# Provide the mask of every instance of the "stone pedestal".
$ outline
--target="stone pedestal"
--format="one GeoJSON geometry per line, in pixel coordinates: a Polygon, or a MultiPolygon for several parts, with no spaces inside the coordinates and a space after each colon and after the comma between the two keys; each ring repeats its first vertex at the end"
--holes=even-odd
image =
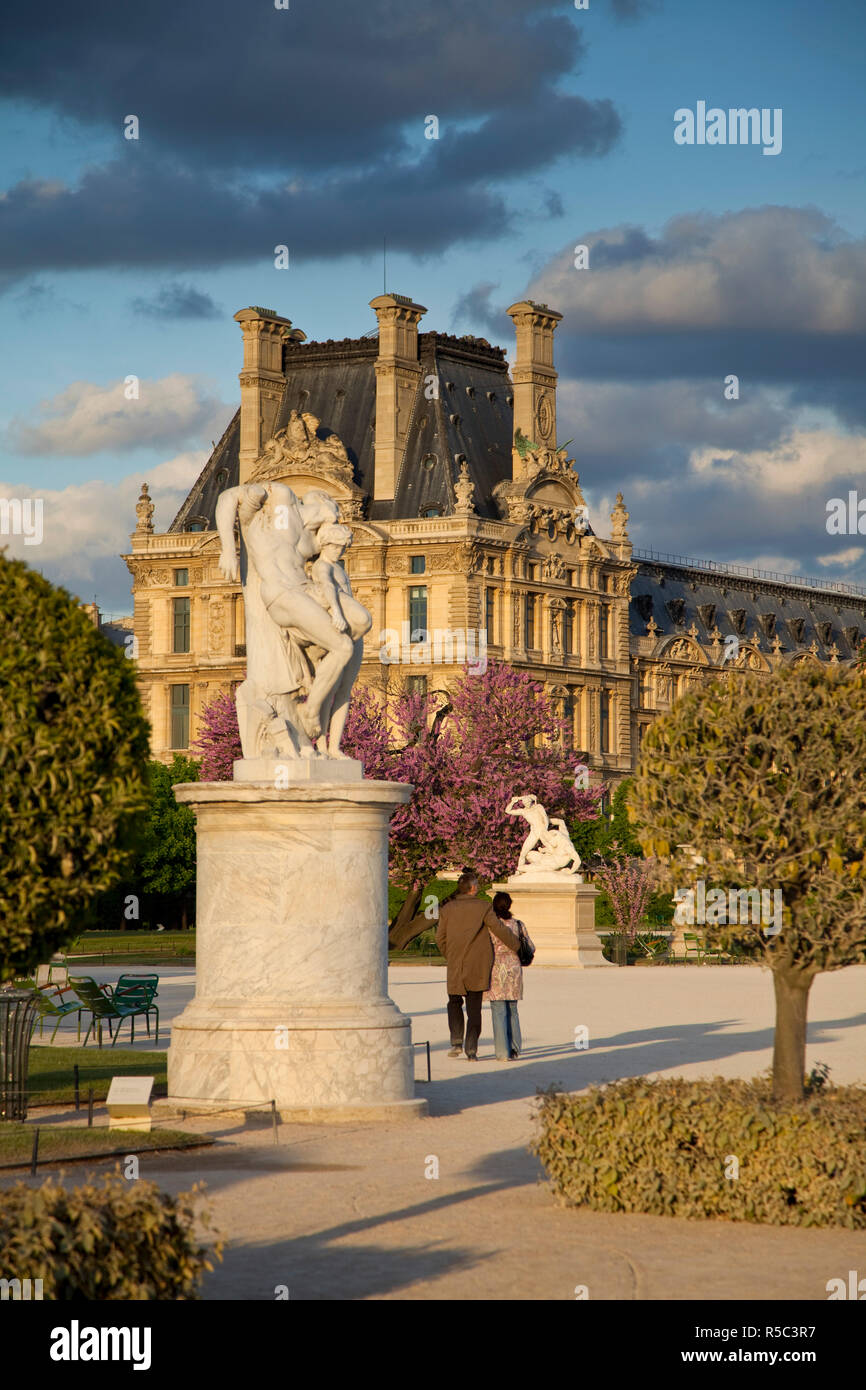
{"type": "Polygon", "coordinates": [[[168,1061],[168,1100],[153,1107],[161,1115],[265,1107],[273,1100],[282,1118],[314,1122],[395,1119],[426,1114],[426,1101],[415,1099],[411,1024],[387,995],[387,894],[388,828],[391,815],[412,794],[409,785],[357,779],[350,764],[347,779],[340,781],[342,762],[321,760],[311,781],[303,764],[289,787],[276,787],[273,780],[183,784],[174,788],[178,801],[194,806],[197,824],[197,961],[195,997],[173,1024],[168,1061]],[[328,767],[332,780],[321,780],[328,767]]]}
{"type": "Polygon", "coordinates": [[[523,921],[536,947],[535,965],[560,965],[581,969],[612,966],[603,956],[601,941],[595,930],[594,903],[599,891],[572,874],[533,871],[510,878],[505,884],[494,884],[491,891],[505,891],[512,897],[512,914],[523,921]]]}

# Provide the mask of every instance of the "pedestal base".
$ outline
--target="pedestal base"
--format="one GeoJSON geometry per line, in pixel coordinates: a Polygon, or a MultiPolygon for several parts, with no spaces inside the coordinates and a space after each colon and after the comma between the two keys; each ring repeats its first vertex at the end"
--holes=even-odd
{"type": "Polygon", "coordinates": [[[271,781],[187,784],[174,788],[179,800],[195,806],[197,823],[197,968],[195,997],[173,1024],[168,1061],[168,1100],[160,1103],[160,1113],[265,1112],[272,1102],[282,1118],[316,1122],[405,1117],[426,1113],[426,1102],[415,1100],[411,1023],[387,995],[387,833],[391,814],[411,791],[400,784],[351,780],[342,786],[333,780],[321,785],[294,785],[280,791],[271,781]]]}
{"type": "Polygon", "coordinates": [[[577,970],[613,966],[603,956],[602,943],[594,928],[594,902],[599,892],[592,886],[579,881],[574,876],[551,874],[517,875],[506,883],[493,885],[493,891],[505,891],[512,897],[512,914],[524,922],[537,950],[533,965],[566,966],[577,970]]]}

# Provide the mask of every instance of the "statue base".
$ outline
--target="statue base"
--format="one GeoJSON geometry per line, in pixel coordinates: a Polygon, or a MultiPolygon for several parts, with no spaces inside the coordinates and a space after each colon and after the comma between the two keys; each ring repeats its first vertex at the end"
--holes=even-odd
{"type": "Polygon", "coordinates": [[[611,962],[604,959],[601,940],[595,931],[594,905],[598,892],[597,888],[583,882],[582,877],[557,872],[531,871],[511,877],[505,884],[493,884],[491,891],[505,891],[512,897],[512,914],[523,921],[536,947],[534,965],[567,966],[577,970],[612,966],[611,962]]]}
{"type": "Polygon", "coordinates": [[[409,799],[411,787],[388,782],[334,779],[346,761],[322,759],[303,764],[330,768],[330,782],[277,788],[273,781],[180,784],[173,789],[178,800],[195,808],[197,827],[197,961],[195,997],[173,1024],[168,1059],[168,1099],[160,1104],[160,1113],[266,1112],[273,1107],[284,1119],[317,1123],[392,1119],[426,1114],[426,1101],[415,1099],[411,1023],[387,995],[387,896],[388,824],[395,809],[409,799]]]}
{"type": "Polygon", "coordinates": [[[233,780],[237,783],[263,783],[279,789],[297,785],[328,783],[357,783],[363,781],[363,765],[359,760],[322,757],[302,758],[279,757],[274,756],[249,759],[243,758],[233,762],[233,780]]]}

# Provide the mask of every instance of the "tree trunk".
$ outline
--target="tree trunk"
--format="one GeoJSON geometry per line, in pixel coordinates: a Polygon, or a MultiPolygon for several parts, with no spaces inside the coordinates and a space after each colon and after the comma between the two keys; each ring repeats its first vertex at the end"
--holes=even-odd
{"type": "Polygon", "coordinates": [[[773,971],[776,1006],[776,1017],[773,1059],[773,1097],[778,1100],[802,1100],[804,1093],[806,1033],[808,998],[813,976],[792,972],[773,971]]]}
{"type": "Polygon", "coordinates": [[[404,902],[390,925],[388,941],[389,948],[393,950],[401,949],[432,923],[422,915],[416,918],[416,913],[422,897],[423,888],[410,890],[404,902]]]}

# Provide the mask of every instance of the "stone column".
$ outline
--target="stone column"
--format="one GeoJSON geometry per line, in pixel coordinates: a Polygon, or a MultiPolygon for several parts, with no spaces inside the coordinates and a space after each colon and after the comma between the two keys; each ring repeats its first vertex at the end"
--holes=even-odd
{"type": "MultiPolygon", "coordinates": [[[[282,1118],[318,1123],[407,1118],[426,1113],[426,1101],[415,1099],[411,1023],[389,998],[387,980],[387,894],[388,828],[391,815],[412,793],[408,785],[362,779],[360,763],[315,760],[291,767],[292,785],[280,788],[280,763],[270,780],[185,784],[174,787],[178,801],[194,807],[197,824],[197,964],[195,997],[173,1025],[168,1064],[168,1101],[158,1103],[162,1113],[203,1113],[267,1107],[273,1099],[282,1118]]],[[[254,771],[240,762],[234,774],[254,771]]]]}

